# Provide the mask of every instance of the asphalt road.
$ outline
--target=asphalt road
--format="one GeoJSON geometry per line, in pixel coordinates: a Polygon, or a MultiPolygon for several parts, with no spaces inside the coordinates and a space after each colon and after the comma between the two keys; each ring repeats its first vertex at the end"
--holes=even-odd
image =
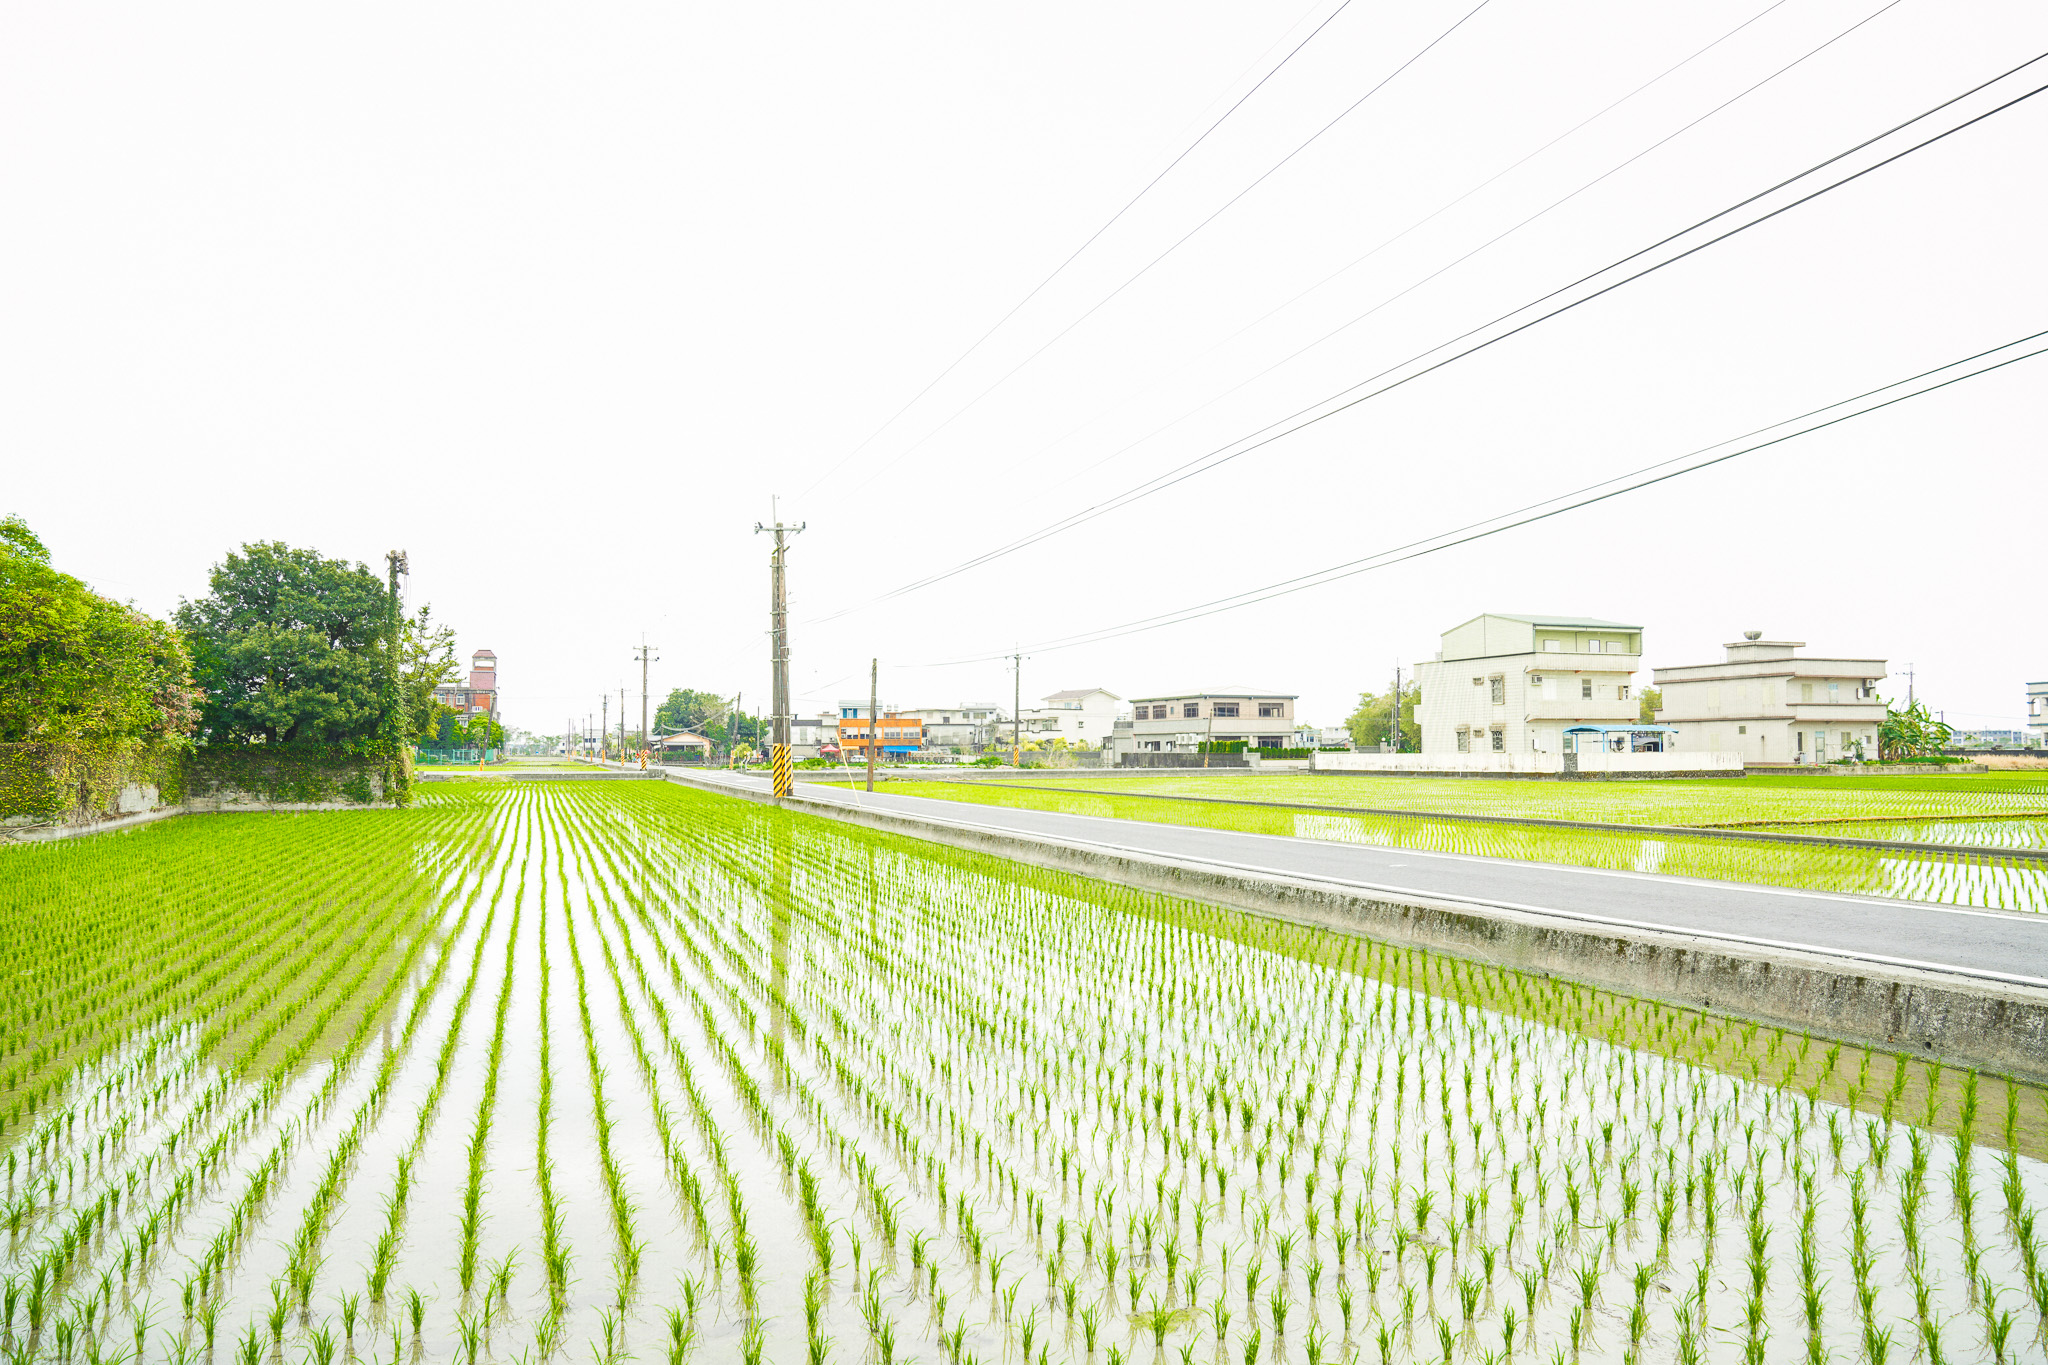
{"type": "MultiPolygon", "coordinates": [[[[1890,965],[1951,972],[1982,979],[2048,987],[2048,916],[1545,863],[1423,852],[964,803],[799,782],[798,795],[817,801],[905,813],[959,826],[1048,837],[1187,863],[1325,881],[1386,894],[1498,907],[1614,926],[1676,931],[1765,947],[1801,950],[1890,965]]],[[[765,777],[704,773],[709,778],[766,791],[765,777]]]]}

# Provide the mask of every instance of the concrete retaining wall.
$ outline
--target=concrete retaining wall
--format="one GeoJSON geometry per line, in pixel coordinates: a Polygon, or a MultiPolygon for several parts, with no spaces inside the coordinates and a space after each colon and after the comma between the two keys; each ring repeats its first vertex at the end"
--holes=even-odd
{"type": "MultiPolygon", "coordinates": [[[[849,808],[798,796],[779,803],[789,809],[1153,891],[1544,975],[1553,975],[1629,995],[1916,1055],[2041,1084],[2048,1083],[2048,990],[1974,981],[1964,975],[1888,967],[1822,954],[1740,946],[1680,933],[1575,923],[1567,917],[1447,900],[1397,900],[1331,883],[1192,864],[888,811],[849,808]]],[[[763,804],[777,804],[772,796],[676,773],[677,783],[763,804]]]]}

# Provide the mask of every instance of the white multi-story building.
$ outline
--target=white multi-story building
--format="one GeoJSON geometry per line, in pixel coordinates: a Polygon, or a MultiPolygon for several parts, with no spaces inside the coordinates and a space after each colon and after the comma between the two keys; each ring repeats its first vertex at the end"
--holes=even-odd
{"type": "Polygon", "coordinates": [[[1596,747],[1624,752],[1661,749],[1665,738],[1660,725],[1642,723],[1632,680],[1641,663],[1641,626],[1575,616],[1535,616],[1489,613],[1445,631],[1436,659],[1416,664],[1415,675],[1420,695],[1415,711],[1423,753],[1565,753],[1596,747]]]}
{"type": "Polygon", "coordinates": [[[1126,712],[1122,697],[1097,687],[1059,691],[1042,697],[1040,707],[1025,709],[1021,714],[1024,732],[1045,742],[1063,738],[1071,746],[1104,747],[1110,739],[1115,723],[1126,712]]]}
{"type": "Polygon", "coordinates": [[[1724,751],[1740,753],[1745,763],[1820,763],[1846,757],[1877,757],[1886,708],[1875,687],[1888,672],[1883,659],[1794,657],[1805,642],[1763,641],[1758,631],[1749,631],[1743,640],[1725,645],[1726,657],[1722,663],[1655,669],[1654,678],[1662,698],[1658,719],[1675,730],[1675,747],[1684,751],[1724,751]]]}
{"type": "Polygon", "coordinates": [[[2029,747],[2048,747],[2048,681],[2027,683],[2028,718],[2027,723],[2027,743],[2029,747]]]}

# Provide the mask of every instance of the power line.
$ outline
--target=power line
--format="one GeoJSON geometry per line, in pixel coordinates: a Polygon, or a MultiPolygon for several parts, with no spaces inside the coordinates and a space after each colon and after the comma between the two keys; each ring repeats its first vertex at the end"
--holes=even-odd
{"type": "Polygon", "coordinates": [[[1125,280],[914,443],[883,463],[876,472],[884,472],[914,453],[1102,309],[1298,156],[1485,8],[1492,0],[1481,1],[1343,110],[1125,280]]]}
{"type": "MultiPolygon", "coordinates": [[[[1176,417],[1075,472],[1070,478],[1086,473],[1135,448],[1301,357],[1501,242],[1744,99],[1903,2],[1892,0],[1769,74],[1555,200],[1344,323],[1176,417]]],[[[1787,2],[1779,0],[1674,65],[1406,227],[1248,323],[1206,351],[1204,357],[1301,301],[1583,128],[1659,82],[1787,2]]]]}
{"type": "MultiPolygon", "coordinates": [[[[1038,653],[1064,649],[1176,625],[1263,602],[1450,549],[1691,474],[1784,443],[2046,353],[2047,346],[1993,360],[1974,369],[1744,447],[1700,461],[1698,455],[1850,405],[2047,338],[2046,329],[1738,436],[1456,529],[1209,602],[1027,646],[1038,653]]],[[[1008,655],[984,655],[920,666],[938,667],[994,661],[1008,655]]]]}
{"type": "Polygon", "coordinates": [[[2038,95],[2048,86],[2038,87],[1781,206],[1363,394],[1358,391],[1550,301],[1745,208],[2047,58],[2044,53],[1690,225],[1304,407],[1136,485],[1019,538],[956,565],[818,619],[824,621],[934,585],[1120,509],[1292,435],[1486,349],[1775,218],[2038,95]]]}
{"type": "Polygon", "coordinates": [[[1352,4],[1352,0],[1343,0],[1331,13],[1173,159],[980,336],[884,422],[803,490],[803,497],[832,476],[910,410],[1068,268],[1079,257],[1202,144],[1247,101],[1352,4]]]}

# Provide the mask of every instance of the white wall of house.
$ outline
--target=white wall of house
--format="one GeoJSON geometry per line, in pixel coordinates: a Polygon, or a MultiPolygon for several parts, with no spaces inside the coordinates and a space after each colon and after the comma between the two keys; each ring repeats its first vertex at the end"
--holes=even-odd
{"type": "Polygon", "coordinates": [[[1633,677],[1640,664],[1641,628],[1589,618],[1508,616],[1489,613],[1445,632],[1438,657],[1414,666],[1421,699],[1416,711],[1423,753],[1558,753],[1580,745],[1566,739],[1565,730],[1581,724],[1628,725],[1639,722],[1640,708],[1633,677]]]}
{"type": "Polygon", "coordinates": [[[1120,696],[1101,688],[1066,689],[1041,698],[1039,707],[1025,709],[1021,714],[1025,733],[1037,737],[1042,744],[1063,738],[1070,746],[1103,747],[1110,738],[1117,720],[1127,714],[1128,709],[1120,696]]]}
{"type": "Polygon", "coordinates": [[[2048,747],[2048,681],[2027,683],[2028,718],[2026,728],[2027,742],[2030,747],[2048,747]]]}
{"type": "Polygon", "coordinates": [[[1661,668],[1654,674],[1662,698],[1658,721],[1675,728],[1674,747],[1684,751],[1732,750],[1751,763],[1814,763],[1859,756],[1877,758],[1885,706],[1875,687],[1888,673],[1883,659],[1796,658],[1804,643],[1748,639],[1724,645],[1728,657],[1722,663],[1661,668]]]}

